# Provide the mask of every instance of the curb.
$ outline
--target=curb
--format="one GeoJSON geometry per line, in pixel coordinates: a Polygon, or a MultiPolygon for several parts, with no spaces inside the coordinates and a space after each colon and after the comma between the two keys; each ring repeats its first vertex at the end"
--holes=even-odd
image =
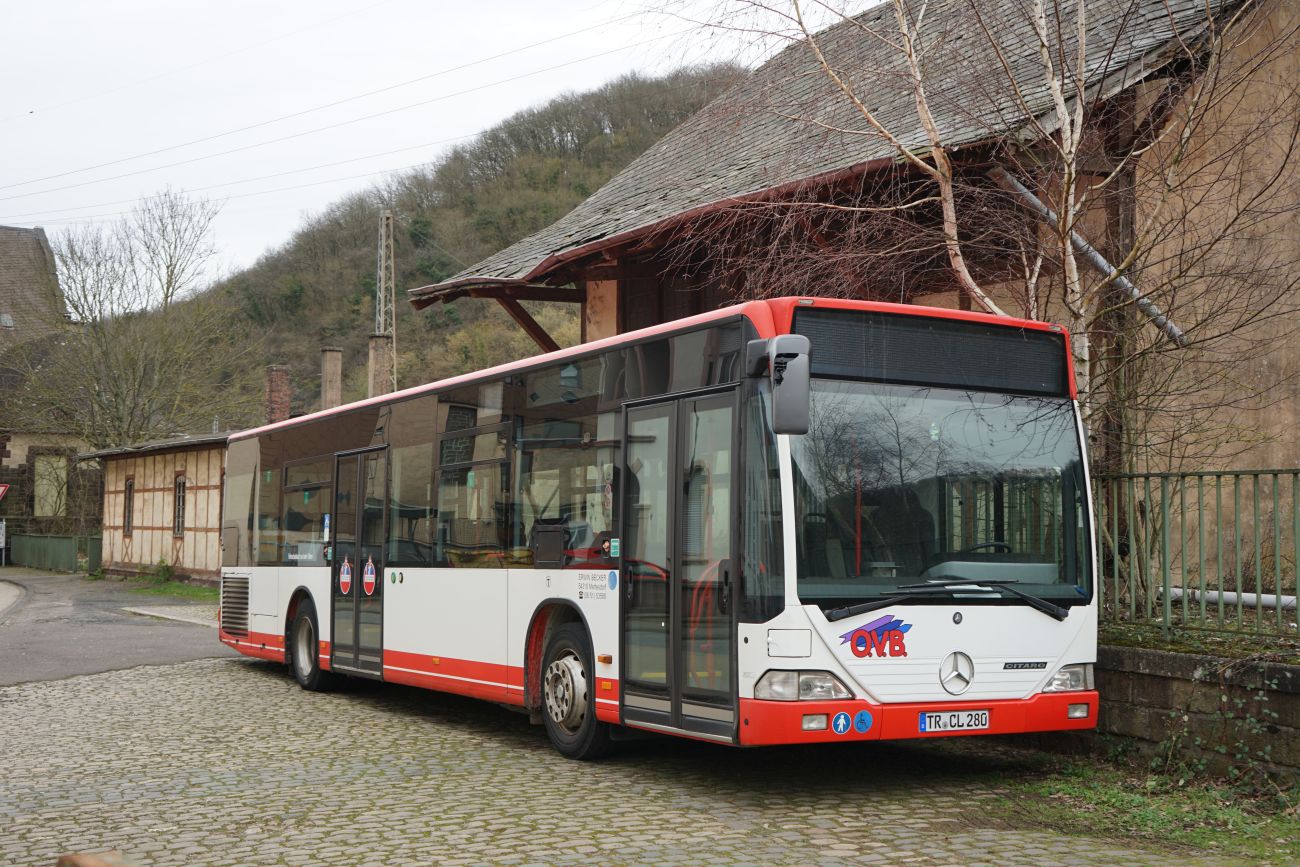
{"type": "Polygon", "coordinates": [[[155,609],[147,609],[126,607],[119,610],[135,615],[179,622],[216,629],[218,624],[214,621],[174,614],[163,613],[155,609]]]}
{"type": "Polygon", "coordinates": [[[16,582],[5,579],[0,579],[0,618],[2,618],[23,600],[27,594],[27,589],[22,585],[16,582]],[[13,588],[14,594],[10,600],[6,602],[2,601],[5,596],[5,588],[13,588]]]}

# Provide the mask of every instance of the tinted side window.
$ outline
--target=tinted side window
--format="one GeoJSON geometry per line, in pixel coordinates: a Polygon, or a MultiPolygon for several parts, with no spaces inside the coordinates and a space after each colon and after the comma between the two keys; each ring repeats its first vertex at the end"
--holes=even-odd
{"type": "Polygon", "coordinates": [[[288,464],[284,470],[284,485],[280,526],[283,538],[283,561],[286,565],[325,566],[325,549],[328,541],[325,523],[332,506],[334,463],[332,456],[288,464]]]}
{"type": "Polygon", "coordinates": [[[437,451],[438,460],[433,535],[430,546],[431,564],[464,568],[501,568],[510,562],[511,510],[508,486],[509,429],[504,404],[506,385],[503,380],[454,390],[439,396],[437,407],[438,424],[437,451]]]}
{"type": "Polygon", "coordinates": [[[743,579],[741,613],[743,619],[752,622],[766,622],[784,609],[784,558],[782,537],[779,474],[774,436],[769,425],[770,414],[767,403],[770,391],[764,386],[745,401],[741,505],[742,515],[742,571],[743,579]]]}
{"type": "Polygon", "coordinates": [[[568,566],[606,568],[608,547],[614,528],[614,479],[618,440],[617,413],[598,413],[602,403],[608,403],[614,379],[621,385],[622,365],[610,365],[610,359],[623,357],[620,350],[596,358],[566,362],[524,374],[518,394],[521,403],[515,429],[517,476],[515,547],[524,563],[542,567],[568,566]]]}
{"type": "Polygon", "coordinates": [[[227,450],[222,525],[222,563],[228,567],[249,565],[255,562],[257,542],[256,524],[254,520],[257,497],[257,476],[260,451],[257,440],[242,440],[230,444],[227,450]]]}
{"type": "Polygon", "coordinates": [[[433,543],[436,508],[434,493],[434,448],[436,436],[437,400],[434,396],[425,396],[394,405],[388,427],[390,472],[387,562],[398,565],[432,565],[434,561],[433,543]]]}
{"type": "Polygon", "coordinates": [[[256,563],[263,565],[278,565],[282,559],[282,547],[283,543],[281,505],[281,474],[283,467],[279,448],[266,440],[261,440],[261,459],[258,477],[256,522],[257,540],[256,563]]]}

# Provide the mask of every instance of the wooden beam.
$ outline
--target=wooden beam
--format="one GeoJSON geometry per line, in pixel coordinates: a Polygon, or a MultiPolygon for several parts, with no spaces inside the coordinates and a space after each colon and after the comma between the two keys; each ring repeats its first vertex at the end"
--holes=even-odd
{"type": "Polygon", "coordinates": [[[537,286],[530,285],[514,287],[487,287],[480,289],[471,289],[470,296],[482,298],[508,298],[518,301],[540,301],[560,303],[582,303],[585,299],[585,292],[579,288],[563,286],[537,286]]]}
{"type": "Polygon", "coordinates": [[[560,347],[545,330],[527,311],[519,302],[511,298],[498,297],[497,300],[506,311],[515,321],[535,342],[545,352],[551,352],[558,351],[560,347]]]}

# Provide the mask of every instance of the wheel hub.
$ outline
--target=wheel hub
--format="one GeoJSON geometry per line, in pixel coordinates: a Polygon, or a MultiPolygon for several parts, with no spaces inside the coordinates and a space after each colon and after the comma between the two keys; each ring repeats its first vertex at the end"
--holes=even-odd
{"type": "Polygon", "coordinates": [[[586,678],[580,661],[576,655],[570,651],[553,661],[547,669],[544,679],[544,699],[547,712],[553,722],[568,732],[575,732],[581,727],[588,704],[588,694],[586,678]]]}

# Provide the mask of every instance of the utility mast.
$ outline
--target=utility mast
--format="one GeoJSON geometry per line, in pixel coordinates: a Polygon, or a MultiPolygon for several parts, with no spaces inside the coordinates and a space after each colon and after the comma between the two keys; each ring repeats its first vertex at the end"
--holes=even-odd
{"type": "Polygon", "coordinates": [[[375,305],[375,324],[369,347],[369,396],[395,391],[397,387],[395,302],[395,266],[393,232],[393,215],[391,210],[386,209],[381,212],[378,248],[375,305]]]}

